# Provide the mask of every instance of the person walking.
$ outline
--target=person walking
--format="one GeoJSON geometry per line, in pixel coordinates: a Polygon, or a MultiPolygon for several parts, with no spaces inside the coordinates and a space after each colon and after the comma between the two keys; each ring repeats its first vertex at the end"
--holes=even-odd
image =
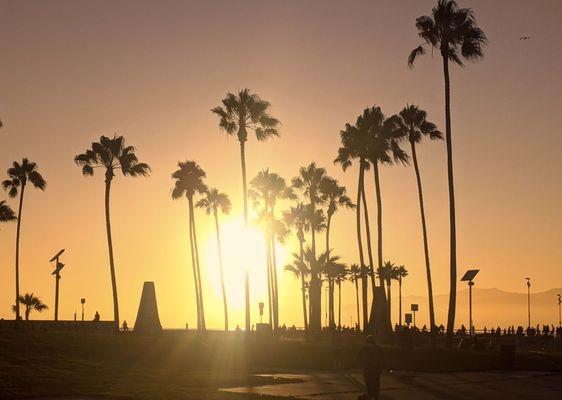
{"type": "Polygon", "coordinates": [[[363,377],[367,391],[367,395],[361,395],[358,400],[365,400],[369,399],[378,400],[380,391],[380,376],[382,372],[384,363],[382,350],[376,343],[374,336],[368,335],[366,340],[366,344],[360,350],[358,356],[358,360],[363,372],[363,377]]]}

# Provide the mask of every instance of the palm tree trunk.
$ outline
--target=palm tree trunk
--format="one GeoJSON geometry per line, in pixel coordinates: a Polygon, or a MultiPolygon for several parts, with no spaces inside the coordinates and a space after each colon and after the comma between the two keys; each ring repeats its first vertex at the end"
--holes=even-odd
{"type": "MultiPolygon", "coordinates": [[[[310,289],[309,287],[311,309],[310,316],[310,328],[316,331],[321,331],[321,320],[322,316],[321,293],[322,287],[317,264],[316,251],[316,243],[315,232],[316,226],[311,226],[311,245],[314,262],[312,266],[315,268],[311,272],[310,289]]],[[[312,213],[314,216],[315,210],[315,200],[311,195],[310,200],[312,208],[312,213]]]]}
{"type": "Polygon", "coordinates": [[[228,312],[226,292],[224,278],[224,274],[222,254],[221,244],[220,237],[220,231],[219,226],[218,213],[216,209],[214,209],[214,214],[216,233],[218,254],[219,258],[219,264],[221,280],[221,286],[223,299],[224,317],[224,328],[227,333],[228,331],[228,312]]]}
{"type": "MultiPolygon", "coordinates": [[[[245,153],[245,140],[240,142],[240,147],[241,165],[242,173],[243,193],[244,215],[244,227],[247,228],[248,224],[247,190],[246,166],[245,153]]],[[[250,332],[251,328],[250,307],[249,280],[249,271],[250,270],[246,269],[245,274],[245,328],[246,332],[250,332]]]]}
{"type": "Polygon", "coordinates": [[[194,279],[194,283],[196,300],[197,324],[197,329],[199,332],[202,328],[201,323],[201,315],[200,294],[200,290],[197,277],[197,268],[195,259],[195,255],[193,233],[193,227],[191,209],[191,202],[193,201],[188,199],[188,216],[189,214],[188,223],[189,229],[190,249],[191,259],[194,279]]]}
{"type": "MultiPolygon", "coordinates": [[[[378,267],[382,269],[383,261],[383,253],[382,220],[382,203],[380,185],[380,180],[378,166],[378,162],[376,159],[373,165],[374,177],[375,183],[375,187],[377,203],[377,228],[378,240],[377,244],[378,260],[378,267]]],[[[379,277],[381,286],[384,287],[384,282],[382,277],[379,277]]]]}
{"type": "Polygon", "coordinates": [[[110,265],[110,271],[111,277],[113,298],[114,308],[114,328],[116,332],[119,332],[119,314],[118,297],[116,279],[114,260],[112,240],[110,221],[110,190],[112,178],[106,178],[105,193],[105,209],[106,225],[108,246],[110,265]]]}
{"type": "MultiPolygon", "coordinates": [[[[335,326],[334,298],[334,283],[332,279],[328,277],[329,304],[328,308],[329,320],[329,324],[330,328],[334,328],[335,326]]],[[[330,235],[329,237],[331,222],[332,214],[329,214],[327,218],[326,229],[326,255],[328,260],[330,256],[330,248],[329,241],[330,235]]]]}
{"type": "Polygon", "coordinates": [[[195,253],[196,266],[197,270],[197,278],[199,289],[200,314],[201,318],[201,330],[206,332],[206,324],[204,308],[204,298],[202,285],[201,272],[199,257],[197,238],[196,231],[196,225],[195,216],[192,198],[190,198],[190,211],[192,224],[193,236],[193,245],[195,253]]]}
{"type": "Polygon", "coordinates": [[[430,262],[427,232],[425,216],[423,195],[421,179],[417,158],[415,143],[411,140],[411,146],[412,156],[417,183],[420,207],[420,211],[422,227],[423,241],[425,260],[428,291],[430,322],[431,341],[434,346],[435,342],[435,320],[433,296],[430,262]]]}
{"type": "Polygon", "coordinates": [[[341,281],[338,281],[338,328],[341,329],[341,307],[342,309],[341,302],[341,281]]]}
{"type": "Polygon", "coordinates": [[[268,310],[269,324],[272,329],[273,327],[273,292],[272,283],[271,252],[271,244],[269,238],[269,236],[266,232],[264,236],[265,237],[266,247],[266,260],[267,276],[268,298],[268,310]]]}
{"type": "MultiPolygon", "coordinates": [[[[304,326],[305,332],[308,332],[308,321],[307,314],[306,291],[306,279],[304,271],[301,271],[301,284],[302,298],[303,312],[303,316],[304,326]]],[[[304,251],[303,247],[303,243],[300,239],[299,242],[299,248],[301,261],[303,259],[304,251]]]]}
{"type": "Polygon", "coordinates": [[[276,251],[275,247],[276,243],[275,236],[274,234],[271,235],[272,263],[273,292],[274,295],[273,300],[274,324],[274,329],[278,331],[279,323],[279,309],[278,286],[278,277],[276,257],[276,251]]]}
{"type": "Polygon", "coordinates": [[[447,165],[448,175],[449,197],[450,227],[450,289],[449,304],[447,326],[447,346],[452,345],[452,337],[454,333],[454,329],[456,305],[456,286],[457,276],[456,253],[456,232],[455,205],[454,184],[452,150],[451,125],[450,98],[450,83],[448,57],[443,54],[443,65],[445,85],[445,107],[446,129],[447,165]]]}
{"type": "Polygon", "coordinates": [[[387,298],[388,306],[388,312],[389,320],[392,327],[391,318],[391,280],[388,280],[387,282],[387,286],[388,300],[387,298]]]}
{"type": "Polygon", "coordinates": [[[359,298],[359,292],[358,283],[358,279],[355,279],[356,297],[357,315],[357,325],[360,326],[360,315],[359,298]]]}
{"type": "Polygon", "coordinates": [[[372,253],[371,242],[370,227],[368,211],[365,192],[364,188],[363,186],[362,195],[362,200],[364,208],[364,214],[366,233],[367,247],[370,266],[371,276],[370,274],[372,288],[373,298],[375,294],[375,285],[376,285],[375,281],[374,266],[372,253]]]}
{"type": "MultiPolygon", "coordinates": [[[[359,176],[357,196],[357,207],[356,211],[357,227],[357,238],[360,262],[360,267],[362,290],[362,304],[363,326],[363,330],[367,330],[368,318],[368,302],[367,295],[368,287],[362,243],[361,224],[361,196],[363,191],[364,181],[364,161],[361,159],[359,163],[359,176]]],[[[358,325],[361,326],[361,322],[358,317],[358,325]]]]}
{"type": "Polygon", "coordinates": [[[399,326],[402,326],[402,277],[399,277],[399,326]]]}
{"type": "Polygon", "coordinates": [[[20,194],[18,214],[17,222],[16,239],[16,245],[15,268],[15,279],[16,297],[15,301],[16,309],[16,327],[20,317],[20,305],[19,278],[19,252],[20,236],[21,220],[22,216],[23,202],[25,187],[25,183],[23,183],[21,189],[20,194]]]}

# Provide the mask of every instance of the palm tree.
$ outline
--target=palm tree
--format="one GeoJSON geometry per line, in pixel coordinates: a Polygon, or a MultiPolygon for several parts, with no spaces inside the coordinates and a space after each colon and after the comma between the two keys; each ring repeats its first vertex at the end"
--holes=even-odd
{"type": "Polygon", "coordinates": [[[102,135],[99,142],[92,142],[91,149],[87,149],[84,153],[76,155],[74,159],[75,163],[82,167],[82,172],[84,176],[93,176],[95,168],[101,168],[105,169],[105,215],[110,267],[114,309],[114,326],[117,333],[119,330],[119,312],[117,288],[110,220],[110,194],[111,184],[118,170],[124,175],[133,177],[144,176],[148,176],[150,169],[149,164],[139,162],[133,146],[125,146],[125,140],[123,136],[115,136],[111,138],[102,135]]]}
{"type": "MultiPolygon", "coordinates": [[[[292,186],[297,189],[302,191],[304,196],[309,200],[311,208],[310,209],[311,215],[314,215],[316,211],[316,205],[321,202],[319,195],[320,183],[326,177],[326,169],[319,167],[313,162],[306,167],[301,167],[299,171],[299,176],[292,179],[292,186]]],[[[310,304],[311,308],[310,319],[310,327],[317,331],[321,331],[321,282],[320,275],[321,271],[312,269],[311,273],[310,292],[310,304]]],[[[316,242],[315,231],[314,226],[311,230],[311,248],[313,257],[316,258],[316,242]]]]}
{"type": "Polygon", "coordinates": [[[17,219],[17,217],[14,212],[11,208],[6,202],[7,201],[0,201],[0,222],[7,222],[12,221],[17,219]]]}
{"type": "Polygon", "coordinates": [[[305,250],[301,248],[300,253],[293,253],[293,262],[284,267],[285,271],[292,272],[296,278],[301,280],[301,288],[303,312],[303,317],[305,332],[309,330],[308,329],[306,293],[308,288],[308,284],[307,280],[310,275],[310,267],[313,263],[311,255],[312,254],[310,249],[305,250]]]}
{"type": "MultiPolygon", "coordinates": [[[[370,169],[368,148],[369,140],[369,127],[364,116],[360,115],[357,120],[355,125],[346,124],[345,129],[339,132],[342,146],[338,149],[338,156],[333,162],[340,165],[345,172],[352,164],[352,160],[358,160],[359,169],[356,208],[356,230],[361,270],[363,329],[366,330],[368,323],[368,301],[367,297],[368,287],[368,280],[367,271],[373,269],[373,263],[371,246],[370,231],[367,207],[364,194],[364,171],[370,169]],[[361,205],[362,199],[364,208],[366,232],[367,238],[367,247],[369,259],[369,268],[365,268],[365,263],[363,251],[361,227],[361,205]]],[[[374,296],[375,289],[374,274],[371,274],[371,280],[373,295],[374,296]]],[[[358,323],[360,326],[360,319],[358,323]]]]}
{"type": "MultiPolygon", "coordinates": [[[[18,299],[20,303],[24,305],[25,309],[24,314],[26,322],[29,320],[29,316],[32,310],[33,311],[41,312],[48,309],[48,306],[41,301],[41,299],[32,294],[27,293],[24,295],[20,295],[18,299]]],[[[18,306],[13,304],[12,309],[13,312],[18,313],[18,306]]]]}
{"type": "Polygon", "coordinates": [[[402,265],[393,268],[393,279],[397,280],[399,284],[399,326],[402,326],[402,284],[403,278],[405,278],[408,274],[408,272],[406,268],[402,265]]]}
{"type": "Polygon", "coordinates": [[[220,273],[221,277],[221,284],[223,300],[225,331],[228,332],[228,309],[226,292],[224,278],[223,262],[222,255],[220,235],[219,222],[218,214],[220,210],[223,214],[228,215],[231,207],[231,203],[227,194],[217,191],[219,189],[211,188],[206,191],[205,196],[197,202],[196,207],[203,208],[208,215],[212,214],[214,218],[216,234],[220,273]]]}
{"type": "MultiPolygon", "coordinates": [[[[279,136],[279,121],[268,113],[270,103],[262,99],[256,94],[252,94],[249,89],[243,89],[236,95],[232,93],[227,93],[226,97],[222,100],[222,106],[215,107],[211,111],[220,117],[219,125],[228,135],[232,135],[236,134],[240,145],[240,150],[242,173],[244,216],[244,223],[247,228],[248,221],[246,165],[245,152],[245,143],[248,138],[248,132],[253,130],[258,141],[263,141],[271,137],[275,137],[279,136]]],[[[249,332],[251,328],[250,319],[249,278],[249,273],[247,269],[245,280],[245,303],[246,314],[245,317],[246,331],[249,332]]]]}
{"type": "Polygon", "coordinates": [[[476,61],[483,57],[483,48],[487,43],[486,34],[478,27],[473,11],[468,8],[459,8],[455,0],[438,0],[437,5],[432,9],[431,16],[424,15],[416,19],[416,27],[418,31],[418,35],[424,42],[412,51],[408,58],[408,66],[412,66],[419,55],[425,54],[425,47],[432,47],[439,51],[442,57],[444,79],[445,85],[445,111],[446,129],[445,134],[447,150],[447,163],[449,194],[450,233],[450,287],[449,306],[447,326],[447,344],[451,346],[455,317],[457,268],[456,257],[456,229],[455,206],[451,127],[449,61],[462,67],[465,60],[476,61]]]}
{"type": "Polygon", "coordinates": [[[342,274],[346,274],[347,266],[340,262],[340,256],[331,256],[329,252],[324,252],[319,256],[318,261],[323,274],[324,274],[328,283],[328,301],[329,305],[328,309],[329,321],[329,327],[334,330],[336,326],[335,322],[334,295],[336,282],[342,274]]]}
{"type": "Polygon", "coordinates": [[[387,290],[386,294],[387,298],[388,316],[391,321],[391,282],[394,276],[394,265],[391,261],[386,261],[382,267],[377,268],[376,274],[379,278],[382,286],[386,282],[387,290]]]}
{"type": "Polygon", "coordinates": [[[330,247],[329,235],[331,224],[331,219],[338,209],[340,207],[344,207],[350,209],[355,207],[355,206],[347,195],[345,186],[340,186],[337,180],[327,176],[320,182],[320,199],[325,204],[327,209],[326,214],[327,218],[326,227],[326,251],[329,255],[330,247]]]}
{"type": "Polygon", "coordinates": [[[359,326],[360,322],[360,318],[359,295],[358,281],[362,278],[363,272],[361,271],[361,267],[357,264],[353,264],[350,266],[349,273],[349,280],[355,284],[356,295],[357,317],[357,323],[359,326]]]}
{"type": "Polygon", "coordinates": [[[206,174],[202,168],[194,161],[187,161],[183,162],[178,162],[178,169],[171,175],[175,182],[171,195],[173,199],[179,199],[185,196],[188,201],[190,249],[195,288],[197,312],[197,330],[203,332],[206,330],[206,326],[204,308],[204,298],[202,290],[201,273],[197,240],[194,206],[194,197],[197,193],[204,194],[207,192],[207,188],[203,181],[206,174]]]}
{"type": "Polygon", "coordinates": [[[24,195],[26,186],[29,182],[36,188],[44,191],[46,187],[46,182],[42,175],[38,172],[38,165],[34,162],[29,161],[27,158],[23,158],[21,164],[15,161],[7,171],[8,179],[2,182],[2,187],[8,191],[8,195],[13,198],[20,194],[17,220],[16,237],[15,275],[16,285],[16,302],[15,306],[16,320],[20,320],[20,314],[19,305],[20,301],[19,284],[19,250],[21,223],[23,208],[24,195]]]}
{"type": "MultiPolygon", "coordinates": [[[[403,136],[410,142],[412,157],[416,178],[419,198],[424,252],[428,290],[430,321],[430,330],[433,336],[435,325],[435,320],[432,283],[427,233],[424,204],[422,186],[416,150],[416,146],[421,140],[424,135],[433,140],[442,139],[442,133],[437,129],[436,125],[426,119],[427,115],[425,111],[414,105],[408,105],[395,117],[396,126],[403,136]]],[[[402,316],[400,313],[400,326],[402,316]]]]}
{"type": "Polygon", "coordinates": [[[345,268],[344,268],[339,271],[335,277],[335,283],[337,284],[338,288],[338,329],[341,329],[342,325],[341,323],[342,305],[342,298],[341,287],[342,283],[346,281],[347,278],[349,273],[349,269],[345,268]]]}

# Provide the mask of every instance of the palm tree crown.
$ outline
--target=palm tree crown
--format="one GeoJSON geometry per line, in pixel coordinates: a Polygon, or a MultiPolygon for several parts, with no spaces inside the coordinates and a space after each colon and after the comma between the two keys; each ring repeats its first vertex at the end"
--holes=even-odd
{"type": "Polygon", "coordinates": [[[429,137],[429,138],[434,140],[443,139],[443,135],[437,128],[435,124],[427,120],[427,112],[414,105],[408,105],[400,111],[400,113],[392,118],[394,125],[393,129],[397,131],[398,136],[406,138],[410,143],[419,143],[424,135],[429,137]]]}
{"type": "Polygon", "coordinates": [[[230,213],[231,205],[230,199],[226,193],[219,192],[219,190],[215,188],[209,188],[205,193],[205,197],[200,199],[196,204],[196,207],[204,209],[208,215],[213,214],[219,210],[226,215],[230,213]]]}
{"type": "MultiPolygon", "coordinates": [[[[48,309],[47,305],[43,303],[41,299],[33,295],[33,293],[26,293],[25,295],[21,295],[18,297],[19,303],[23,304],[25,308],[25,320],[28,320],[30,315],[31,311],[41,312],[48,309]]],[[[16,313],[17,306],[13,304],[12,309],[16,313]]]]}
{"type": "Polygon", "coordinates": [[[215,107],[211,111],[220,117],[219,125],[228,135],[232,135],[236,134],[239,141],[243,142],[247,141],[248,134],[247,130],[253,130],[258,141],[262,141],[274,136],[279,136],[278,125],[279,127],[279,121],[267,113],[271,103],[262,99],[256,94],[252,94],[249,89],[243,89],[236,95],[232,93],[228,93],[222,101],[222,106],[215,107]]]}
{"type": "Polygon", "coordinates": [[[37,163],[29,161],[27,158],[23,158],[22,163],[14,161],[12,166],[7,171],[9,179],[2,181],[2,187],[7,190],[10,197],[16,197],[18,193],[18,189],[24,187],[28,181],[32,183],[34,187],[43,190],[46,188],[46,181],[38,171],[37,163]]]}
{"type": "Polygon", "coordinates": [[[473,11],[469,8],[459,8],[455,0],[439,0],[436,6],[432,9],[431,16],[422,16],[415,19],[419,37],[425,42],[409,53],[408,64],[412,66],[417,56],[425,54],[425,46],[429,45],[439,50],[443,57],[463,67],[463,60],[475,61],[483,56],[483,48],[487,43],[486,35],[477,25],[473,11]]]}
{"type": "Polygon", "coordinates": [[[4,201],[0,201],[0,222],[7,222],[12,221],[17,219],[17,217],[14,212],[8,204],[4,201]]]}
{"type": "Polygon", "coordinates": [[[106,168],[105,174],[106,180],[112,180],[117,170],[121,170],[122,174],[126,176],[147,176],[151,170],[148,164],[139,162],[133,146],[125,146],[125,140],[123,136],[115,136],[111,138],[102,135],[99,142],[93,142],[90,149],[86,150],[86,152],[75,156],[74,160],[78,165],[82,167],[82,173],[85,175],[94,175],[94,168],[106,168]]]}
{"type": "Polygon", "coordinates": [[[330,177],[325,177],[320,184],[320,197],[322,201],[327,207],[327,215],[329,219],[336,211],[339,207],[354,208],[354,205],[346,194],[346,190],[345,186],[340,186],[338,181],[330,177]]]}
{"type": "Polygon", "coordinates": [[[207,190],[207,186],[204,184],[203,179],[206,175],[205,171],[194,161],[186,161],[182,162],[178,162],[178,170],[172,173],[172,178],[175,179],[175,184],[172,190],[172,199],[178,199],[185,195],[189,198],[191,198],[197,193],[204,194],[207,190]]]}

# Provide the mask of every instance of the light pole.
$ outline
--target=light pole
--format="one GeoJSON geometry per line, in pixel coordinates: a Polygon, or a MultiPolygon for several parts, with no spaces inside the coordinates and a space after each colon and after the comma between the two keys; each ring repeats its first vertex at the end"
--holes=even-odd
{"type": "Polygon", "coordinates": [[[84,322],[85,308],[84,303],[85,305],[86,300],[85,298],[81,298],[81,310],[82,308],[81,317],[81,321],[84,322]]]}
{"type": "Polygon", "coordinates": [[[472,314],[472,288],[474,284],[473,280],[477,274],[478,274],[479,270],[468,270],[461,279],[461,281],[467,281],[469,288],[469,335],[474,335],[473,321],[472,314]]]}
{"type": "Polygon", "coordinates": [[[55,285],[55,304],[54,317],[54,321],[58,321],[58,312],[59,294],[59,290],[60,272],[64,266],[64,263],[59,262],[59,258],[63,252],[64,253],[65,249],[62,249],[54,255],[48,262],[55,262],[55,269],[52,273],[52,275],[55,275],[56,282],[55,285]]]}
{"type": "Polygon", "coordinates": [[[530,289],[531,287],[530,278],[528,277],[524,279],[528,280],[527,281],[528,300],[528,328],[532,327],[531,326],[531,298],[530,289]]]}
{"type": "Polygon", "coordinates": [[[558,327],[561,328],[562,326],[562,297],[559,292],[558,295],[558,327]]]}

